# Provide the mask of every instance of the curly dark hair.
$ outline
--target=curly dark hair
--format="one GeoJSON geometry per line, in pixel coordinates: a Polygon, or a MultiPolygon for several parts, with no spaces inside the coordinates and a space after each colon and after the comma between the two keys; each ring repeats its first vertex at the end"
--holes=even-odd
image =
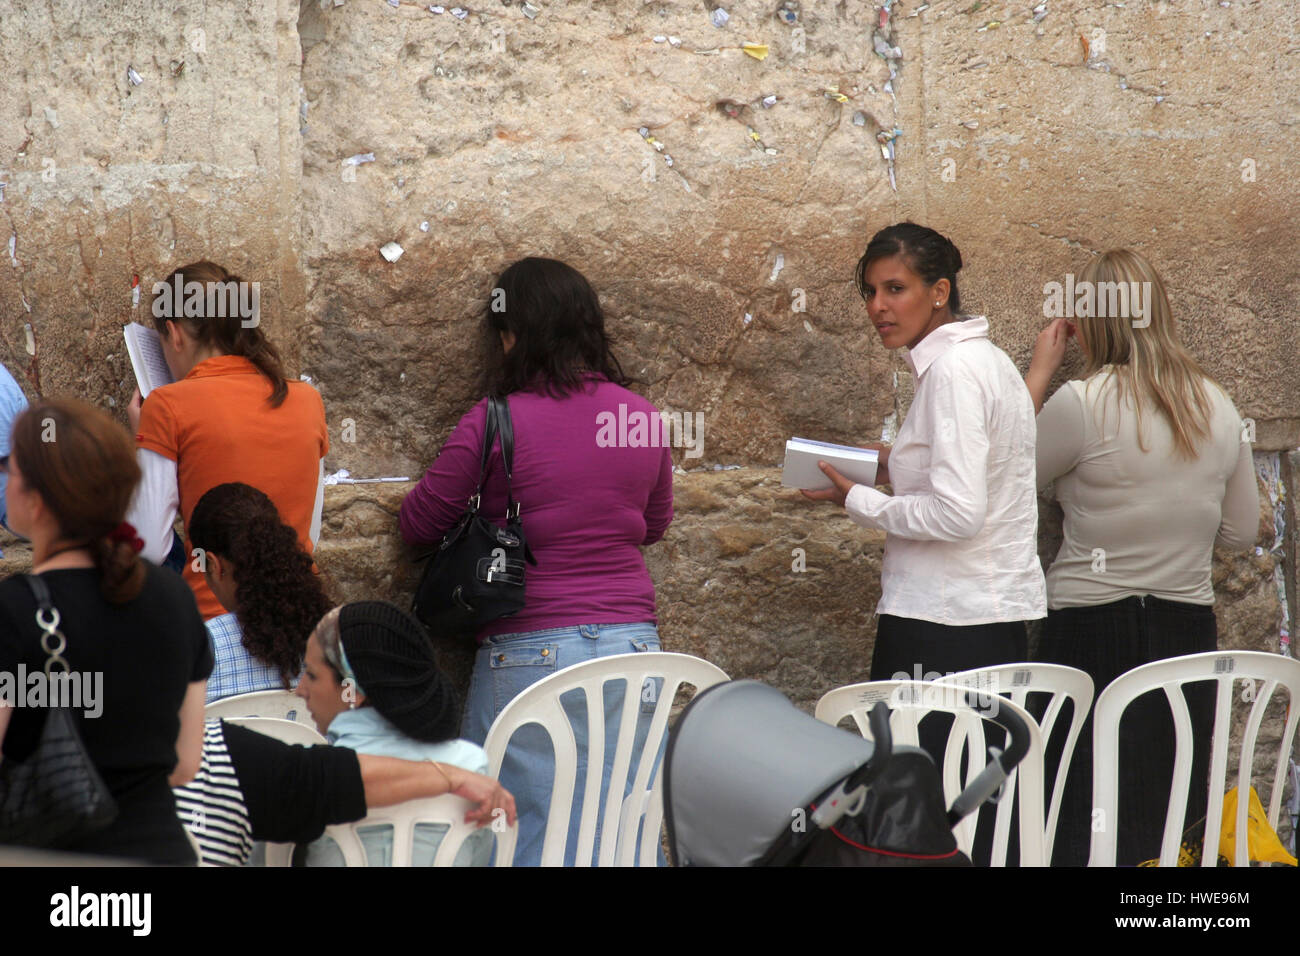
{"type": "Polygon", "coordinates": [[[200,499],[192,512],[187,530],[192,546],[217,555],[232,564],[236,587],[237,615],[242,631],[242,644],[256,660],[278,668],[286,689],[302,668],[307,640],[313,628],[333,605],[313,570],[312,558],[300,547],[296,530],[282,522],[274,503],[262,492],[244,483],[224,483],[209,490],[200,499]]]}

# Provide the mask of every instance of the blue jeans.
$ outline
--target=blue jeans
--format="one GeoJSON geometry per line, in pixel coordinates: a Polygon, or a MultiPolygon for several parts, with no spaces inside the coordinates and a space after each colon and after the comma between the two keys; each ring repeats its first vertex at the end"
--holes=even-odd
{"type": "MultiPolygon", "coordinates": [[[[460,736],[481,745],[498,713],[524,689],[564,668],[603,656],[661,650],[656,626],[647,622],[634,624],[584,625],[499,635],[486,639],[477,652],[460,736]]],[[[554,752],[549,733],[538,725],[522,727],[512,736],[498,778],[515,798],[518,815],[518,838],[514,866],[539,866],[554,774],[554,752]]],[[[576,689],[561,699],[577,740],[577,779],[565,853],[565,866],[574,866],[588,761],[585,693],[576,689]]],[[[608,681],[604,693],[606,739],[601,794],[593,862],[598,858],[604,802],[608,797],[625,685],[608,681]]],[[[656,687],[636,688],[643,701],[627,782],[618,787],[620,802],[630,791],[658,694],[656,687]]]]}

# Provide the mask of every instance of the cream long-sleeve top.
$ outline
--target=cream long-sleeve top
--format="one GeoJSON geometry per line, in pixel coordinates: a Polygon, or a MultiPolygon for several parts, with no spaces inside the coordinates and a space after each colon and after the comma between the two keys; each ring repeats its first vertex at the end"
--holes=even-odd
{"type": "Polygon", "coordinates": [[[1191,460],[1176,455],[1170,425],[1148,400],[1143,406],[1142,451],[1131,392],[1119,403],[1116,380],[1108,365],[1085,381],[1069,381],[1054,394],[1038,415],[1037,480],[1040,489],[1055,481],[1055,495],[1064,512],[1064,541],[1047,574],[1048,604],[1053,609],[1104,604],[1132,596],[1147,596],[1200,605],[1214,604],[1210,564],[1215,543],[1240,551],[1253,546],[1258,531],[1259,503],[1250,445],[1234,403],[1214,383],[1205,382],[1212,406],[1211,435],[1191,460]]]}
{"type": "Polygon", "coordinates": [[[1037,501],[1035,485],[1035,426],[1033,402],[1019,373],[1009,358],[988,339],[988,321],[981,315],[939,326],[905,356],[917,380],[915,395],[888,460],[894,495],[856,484],[846,497],[846,511],[857,524],[887,531],[877,613],[960,626],[1037,619],[1046,615],[1044,575],[1037,553],[1037,501]]]}

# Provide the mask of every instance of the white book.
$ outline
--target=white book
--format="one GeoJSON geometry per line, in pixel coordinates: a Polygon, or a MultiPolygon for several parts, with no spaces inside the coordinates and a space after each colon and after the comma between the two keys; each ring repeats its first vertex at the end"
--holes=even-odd
{"type": "Polygon", "coordinates": [[[153,329],[138,323],[129,323],[124,328],[124,336],[127,350],[142,398],[146,398],[154,388],[172,383],[174,379],[165,359],[158,333],[153,329]]]}
{"type": "Polygon", "coordinates": [[[782,480],[782,486],[816,491],[832,488],[833,484],[818,466],[818,461],[825,461],[841,474],[859,484],[874,486],[879,455],[876,450],[840,445],[795,437],[786,443],[782,480]]]}

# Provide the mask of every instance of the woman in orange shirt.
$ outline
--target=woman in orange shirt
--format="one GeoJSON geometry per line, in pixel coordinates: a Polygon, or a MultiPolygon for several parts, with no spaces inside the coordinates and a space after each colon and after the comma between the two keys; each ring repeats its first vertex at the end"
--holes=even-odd
{"type": "MultiPolygon", "coordinates": [[[[174,548],[172,527],[179,512],[187,528],[193,507],[207,490],[225,482],[242,482],[261,490],[274,502],[282,520],[296,531],[304,550],[310,553],[319,534],[323,489],[323,458],[329,447],[323,404],[318,392],[306,383],[286,381],[278,352],[258,327],[257,287],[204,260],[173,271],[153,303],[154,320],[174,383],[153,390],[142,405],[138,391],[129,408],[143,477],[128,517],[145,543],[144,556],[160,564],[174,548]]],[[[205,581],[203,556],[185,548],[183,572],[206,621],[224,613],[224,609],[205,581]]]]}

